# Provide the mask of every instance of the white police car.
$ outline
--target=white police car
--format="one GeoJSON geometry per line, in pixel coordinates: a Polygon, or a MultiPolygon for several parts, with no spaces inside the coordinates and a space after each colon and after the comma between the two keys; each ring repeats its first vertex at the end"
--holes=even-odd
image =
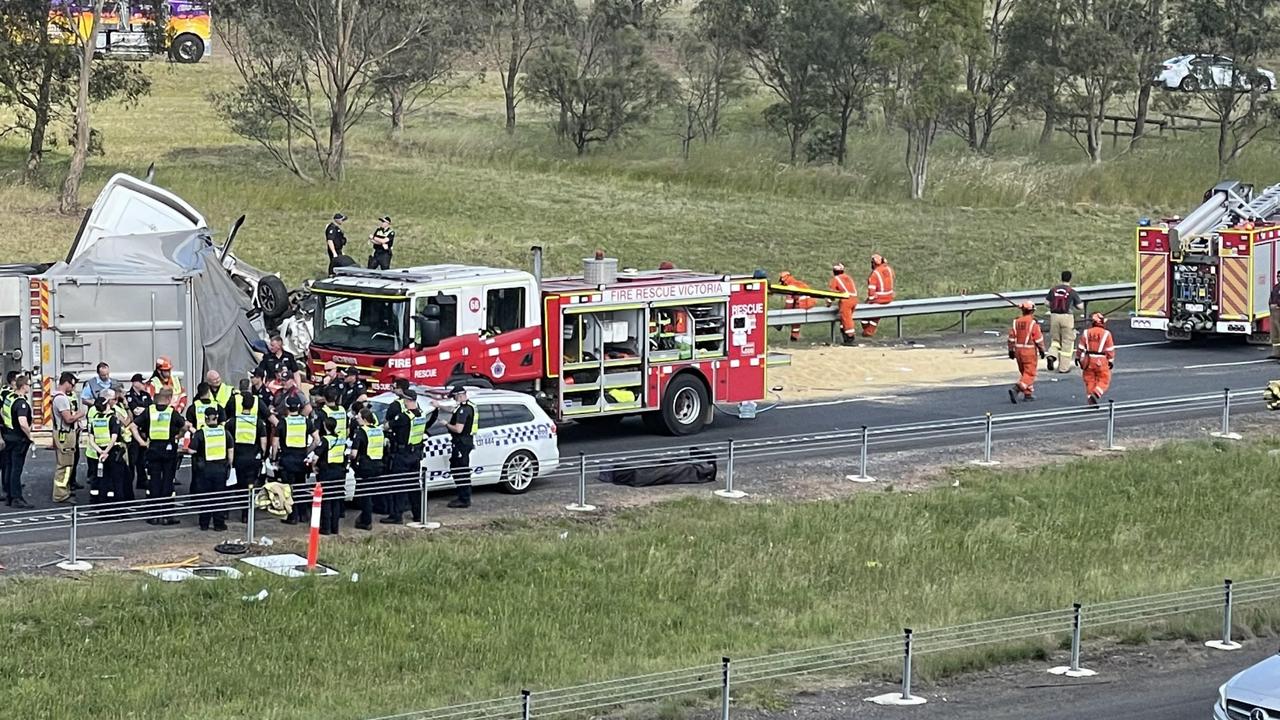
{"type": "MultiPolygon", "coordinates": [[[[531,396],[511,391],[468,387],[468,398],[476,409],[478,425],[474,438],[475,446],[471,454],[473,486],[498,485],[500,490],[514,494],[525,493],[537,477],[550,473],[558,467],[559,459],[556,425],[531,396]]],[[[415,386],[420,407],[427,416],[432,410],[431,399],[440,399],[442,406],[434,423],[428,429],[422,466],[427,473],[429,490],[455,487],[449,472],[450,438],[445,424],[450,416],[453,403],[446,398],[446,388],[427,388],[415,386]]],[[[396,397],[392,392],[386,392],[370,399],[375,416],[383,422],[387,410],[396,397]]]]}

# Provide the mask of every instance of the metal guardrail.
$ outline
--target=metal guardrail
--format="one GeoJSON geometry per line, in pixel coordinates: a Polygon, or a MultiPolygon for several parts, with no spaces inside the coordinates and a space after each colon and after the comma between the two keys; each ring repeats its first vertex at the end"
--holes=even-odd
{"type": "MultiPolygon", "coordinates": [[[[737,464],[785,461],[791,457],[856,456],[858,472],[847,479],[871,483],[868,468],[871,449],[890,451],[928,443],[945,446],[981,442],[982,454],[974,463],[994,466],[994,440],[996,433],[1033,431],[1089,424],[1104,426],[1106,449],[1121,450],[1115,443],[1117,419],[1131,418],[1173,418],[1181,414],[1221,410],[1221,425],[1214,437],[1239,439],[1230,426],[1233,408],[1242,403],[1259,409],[1264,405],[1260,391],[1224,392],[1154,400],[995,415],[991,414],[936,422],[907,424],[737,441],[733,440],[686,444],[657,450],[614,452],[563,458],[556,469],[538,476],[539,484],[560,483],[563,487],[576,482],[577,498],[567,508],[578,512],[596,509],[588,503],[588,475],[651,468],[682,462],[709,462],[723,468],[724,485],[715,494],[729,499],[746,495],[734,487],[737,464]]],[[[0,536],[25,536],[48,542],[35,534],[68,531],[68,552],[52,562],[81,560],[78,554],[79,534],[86,528],[121,525],[155,519],[220,512],[246,511],[245,541],[252,543],[255,536],[255,508],[261,489],[235,489],[211,493],[0,513],[0,536]]],[[[406,473],[357,482],[354,495],[346,495],[343,480],[322,483],[326,496],[369,497],[418,492],[423,499],[419,514],[426,522],[428,509],[424,489],[434,489],[422,473],[406,473]]],[[[310,502],[313,484],[295,491],[294,503],[310,502]]]]}
{"type": "MultiPolygon", "coordinates": [[[[1045,289],[1016,291],[1002,294],[981,294],[896,301],[886,305],[860,305],[858,311],[862,316],[896,320],[898,337],[902,337],[902,318],[955,313],[960,315],[961,332],[967,331],[967,315],[977,311],[1008,308],[1010,300],[1017,303],[1027,300],[1043,302],[1049,290],[1045,289]]],[[[769,309],[767,322],[772,325],[796,325],[838,322],[838,310],[835,306],[809,309],[769,309]]],[[[1088,315],[1088,306],[1091,302],[1134,299],[1135,286],[1132,282],[1075,288],[1085,306],[1084,315],[1088,315]]]]}
{"type": "Polygon", "coordinates": [[[521,690],[518,695],[369,719],[374,720],[526,720],[586,714],[607,709],[679,696],[702,695],[709,699],[718,694],[721,720],[729,720],[732,706],[732,690],[747,684],[857,667],[870,670],[901,660],[901,690],[868,699],[874,702],[893,705],[921,704],[926,700],[912,693],[913,660],[916,656],[939,654],[1011,642],[1071,640],[1070,664],[1048,670],[1053,674],[1084,678],[1096,674],[1080,664],[1085,628],[1112,628],[1182,615],[1202,614],[1222,609],[1223,638],[1206,644],[1213,648],[1228,650],[1241,647],[1232,641],[1232,613],[1235,608],[1280,600],[1280,578],[1267,578],[1192,589],[1087,605],[1074,603],[1069,607],[1017,616],[921,631],[904,628],[902,633],[821,647],[742,658],[722,657],[718,663],[544,691],[521,690]]]}

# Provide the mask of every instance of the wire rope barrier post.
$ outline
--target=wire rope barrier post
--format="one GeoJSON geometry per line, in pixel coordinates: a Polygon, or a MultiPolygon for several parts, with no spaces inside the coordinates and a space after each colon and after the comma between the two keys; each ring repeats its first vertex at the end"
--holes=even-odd
{"type": "Polygon", "coordinates": [[[1224,651],[1232,651],[1241,649],[1241,644],[1234,642],[1231,635],[1232,623],[1233,589],[1233,581],[1229,579],[1224,579],[1224,588],[1223,632],[1221,640],[1214,640],[1204,643],[1207,647],[1224,651]]]}
{"type": "Polygon", "coordinates": [[[885,694],[865,699],[877,705],[898,706],[911,706],[924,704],[928,701],[923,697],[912,695],[911,690],[913,650],[913,630],[909,628],[903,628],[903,663],[902,686],[900,692],[885,694]]]}
{"type": "Polygon", "coordinates": [[[531,697],[531,692],[527,689],[521,689],[521,716],[522,720],[531,720],[532,716],[531,697]]]}
{"type": "Polygon", "coordinates": [[[860,449],[859,472],[855,475],[846,475],[846,479],[854,482],[863,483],[869,483],[876,480],[868,475],[868,447],[869,443],[867,426],[863,425],[860,431],[860,449]]]}
{"type": "Polygon", "coordinates": [[[1229,388],[1223,390],[1223,403],[1222,422],[1220,431],[1212,432],[1211,436],[1215,438],[1230,440],[1239,440],[1243,437],[1238,433],[1232,432],[1230,428],[1231,402],[1231,392],[1229,388]]]}
{"type": "Polygon", "coordinates": [[[248,489],[248,504],[246,510],[245,520],[246,528],[246,545],[254,545],[255,523],[255,517],[257,493],[257,488],[251,485],[248,489]]]}
{"type": "Polygon", "coordinates": [[[1125,451],[1125,447],[1116,445],[1115,440],[1115,414],[1116,412],[1114,399],[1108,399],[1107,414],[1106,437],[1106,445],[1105,450],[1112,452],[1121,452],[1125,451]]]}
{"type": "Polygon", "coordinates": [[[725,656],[722,660],[721,712],[721,720],[730,720],[730,711],[731,697],[730,693],[731,683],[731,661],[729,657],[725,656]]]}
{"type": "Polygon", "coordinates": [[[983,459],[972,461],[972,464],[985,467],[990,467],[999,465],[999,461],[992,460],[993,433],[993,416],[989,411],[985,416],[985,421],[984,446],[983,459]]]}
{"type": "Polygon", "coordinates": [[[1052,674],[1075,678],[1091,677],[1097,675],[1095,671],[1080,667],[1081,630],[1082,626],[1082,605],[1078,603],[1073,603],[1071,650],[1071,657],[1069,666],[1054,667],[1048,671],[1052,674]]]}
{"type": "Polygon", "coordinates": [[[596,506],[586,503],[586,485],[587,465],[585,452],[580,452],[579,455],[577,494],[577,498],[575,502],[566,506],[567,510],[578,512],[590,512],[596,510],[596,506]]]}
{"type": "Polygon", "coordinates": [[[426,471],[419,466],[418,481],[418,490],[420,494],[419,521],[411,522],[407,526],[415,529],[430,530],[438,529],[442,527],[441,522],[431,521],[428,516],[428,487],[426,471]]]}
{"type": "Polygon", "coordinates": [[[734,489],[734,472],[735,450],[735,442],[731,437],[728,442],[726,465],[726,474],[725,488],[714,491],[714,495],[728,499],[740,499],[746,497],[747,493],[734,489]]]}

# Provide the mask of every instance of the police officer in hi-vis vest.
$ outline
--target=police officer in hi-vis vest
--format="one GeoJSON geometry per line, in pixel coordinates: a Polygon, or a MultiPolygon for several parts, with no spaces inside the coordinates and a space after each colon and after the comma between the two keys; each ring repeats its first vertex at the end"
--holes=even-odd
{"type": "MultiPolygon", "coordinates": [[[[194,433],[185,451],[192,456],[192,484],[190,490],[191,495],[209,494],[225,490],[233,457],[234,449],[221,420],[222,410],[214,405],[204,408],[203,427],[194,433]]],[[[203,512],[198,515],[200,529],[220,531],[226,531],[226,511],[203,512]]]]}
{"type": "MultiPolygon", "coordinates": [[[[319,443],[319,432],[311,418],[301,414],[303,403],[301,397],[293,395],[285,400],[285,416],[277,418],[271,443],[271,451],[277,462],[284,482],[290,483],[296,498],[305,487],[308,472],[307,457],[319,443]]],[[[282,521],[289,525],[309,518],[310,503],[295,501],[293,505],[293,513],[282,521]]]]}
{"type": "MultiPolygon", "coordinates": [[[[187,424],[183,415],[172,407],[173,393],[166,386],[155,393],[153,404],[136,420],[148,468],[148,482],[147,497],[154,501],[160,498],[172,498],[175,494],[175,478],[178,466],[178,444],[187,424]]],[[[177,525],[179,520],[173,517],[147,519],[146,523],[154,525],[177,525]]]]}
{"type": "MultiPolygon", "coordinates": [[[[234,455],[233,466],[236,477],[236,488],[242,490],[257,486],[268,447],[268,438],[265,406],[251,390],[249,380],[242,380],[240,392],[233,394],[231,398],[231,422],[228,432],[234,437],[234,455]]],[[[240,517],[240,522],[247,522],[248,510],[242,510],[240,517]]]]}
{"type": "Polygon", "coordinates": [[[356,499],[360,512],[355,527],[362,530],[372,530],[373,498],[363,493],[367,488],[362,486],[384,474],[385,444],[385,435],[371,409],[363,408],[356,416],[354,429],[351,435],[351,445],[348,451],[349,456],[353,459],[357,481],[356,499]]]}

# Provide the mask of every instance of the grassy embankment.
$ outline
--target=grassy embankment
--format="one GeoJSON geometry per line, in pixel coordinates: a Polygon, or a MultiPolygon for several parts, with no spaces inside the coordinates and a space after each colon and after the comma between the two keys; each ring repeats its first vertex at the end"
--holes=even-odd
{"type": "MultiPolygon", "coordinates": [[[[0,586],[5,652],[0,658],[0,677],[7,677],[6,716],[29,718],[203,718],[207,717],[358,718],[458,701],[712,662],[723,653],[739,656],[888,634],[905,625],[926,628],[1089,602],[1213,585],[1223,577],[1250,578],[1277,575],[1280,537],[1272,531],[1276,492],[1267,446],[1200,443],[1040,469],[1009,472],[962,471],[959,484],[921,493],[865,493],[841,502],[741,504],[688,500],[623,513],[606,520],[505,523],[484,532],[446,533],[415,540],[330,543],[324,559],[361,580],[289,581],[257,576],[237,582],[168,585],[146,577],[102,575],[88,581],[12,580],[0,586]],[[272,595],[258,604],[239,600],[265,587],[272,595]]],[[[925,673],[1011,657],[1010,648],[994,648],[974,656],[924,659],[925,673]]],[[[1193,622],[1177,620],[1171,633],[1214,632],[1211,613],[1193,622]]],[[[1238,622],[1269,629],[1278,614],[1240,611],[1238,622]]]]}
{"type": "MultiPolygon", "coordinates": [[[[1063,266],[1072,266],[1083,284],[1131,279],[1131,223],[1156,207],[1185,213],[1214,179],[1213,150],[1206,136],[1156,142],[1100,167],[1090,167],[1065,135],[1047,152],[1035,148],[1035,128],[1026,125],[1000,135],[994,159],[972,156],[953,137],[939,139],[925,203],[906,203],[900,133],[865,129],[853,137],[848,169],[785,166],[783,141],[760,123],[763,95],[730,110],[722,142],[695,148],[691,161],[681,161],[677,142],[662,120],[618,146],[600,148],[583,160],[556,142],[536,107],[525,104],[522,128],[512,139],[502,131],[500,93],[492,78],[444,100],[414,122],[399,145],[387,141],[378,116],[356,133],[347,183],[307,185],[272,165],[256,146],[229,134],[210,109],[204,95],[231,82],[235,71],[223,59],[191,67],[151,63],[155,92],[134,110],[104,105],[94,121],[105,132],[106,157],[93,158],[82,194],[88,203],[113,171],[141,173],[152,160],[159,165],[158,180],[199,206],[216,226],[224,229],[242,212],[249,215],[239,249],[246,259],[296,282],[323,269],[321,231],[332,211],[352,214],[350,233],[360,243],[378,214],[390,213],[399,227],[398,262],[458,261],[524,266],[529,245],[544,244],[552,270],[569,270],[591,249],[603,245],[630,265],[649,266],[667,258],[693,268],[737,271],[790,269],[811,282],[824,284],[832,260],[851,262],[861,282],[866,256],[877,250],[897,266],[901,294],[909,297],[1042,286],[1063,266]]],[[[59,258],[79,219],[54,214],[50,188],[17,185],[23,150],[13,139],[0,142],[0,255],[6,261],[59,258]]],[[[1274,144],[1261,142],[1247,152],[1237,174],[1263,182],[1279,155],[1274,144]]],[[[62,151],[52,154],[44,183],[55,187],[66,158],[62,151]]]]}

